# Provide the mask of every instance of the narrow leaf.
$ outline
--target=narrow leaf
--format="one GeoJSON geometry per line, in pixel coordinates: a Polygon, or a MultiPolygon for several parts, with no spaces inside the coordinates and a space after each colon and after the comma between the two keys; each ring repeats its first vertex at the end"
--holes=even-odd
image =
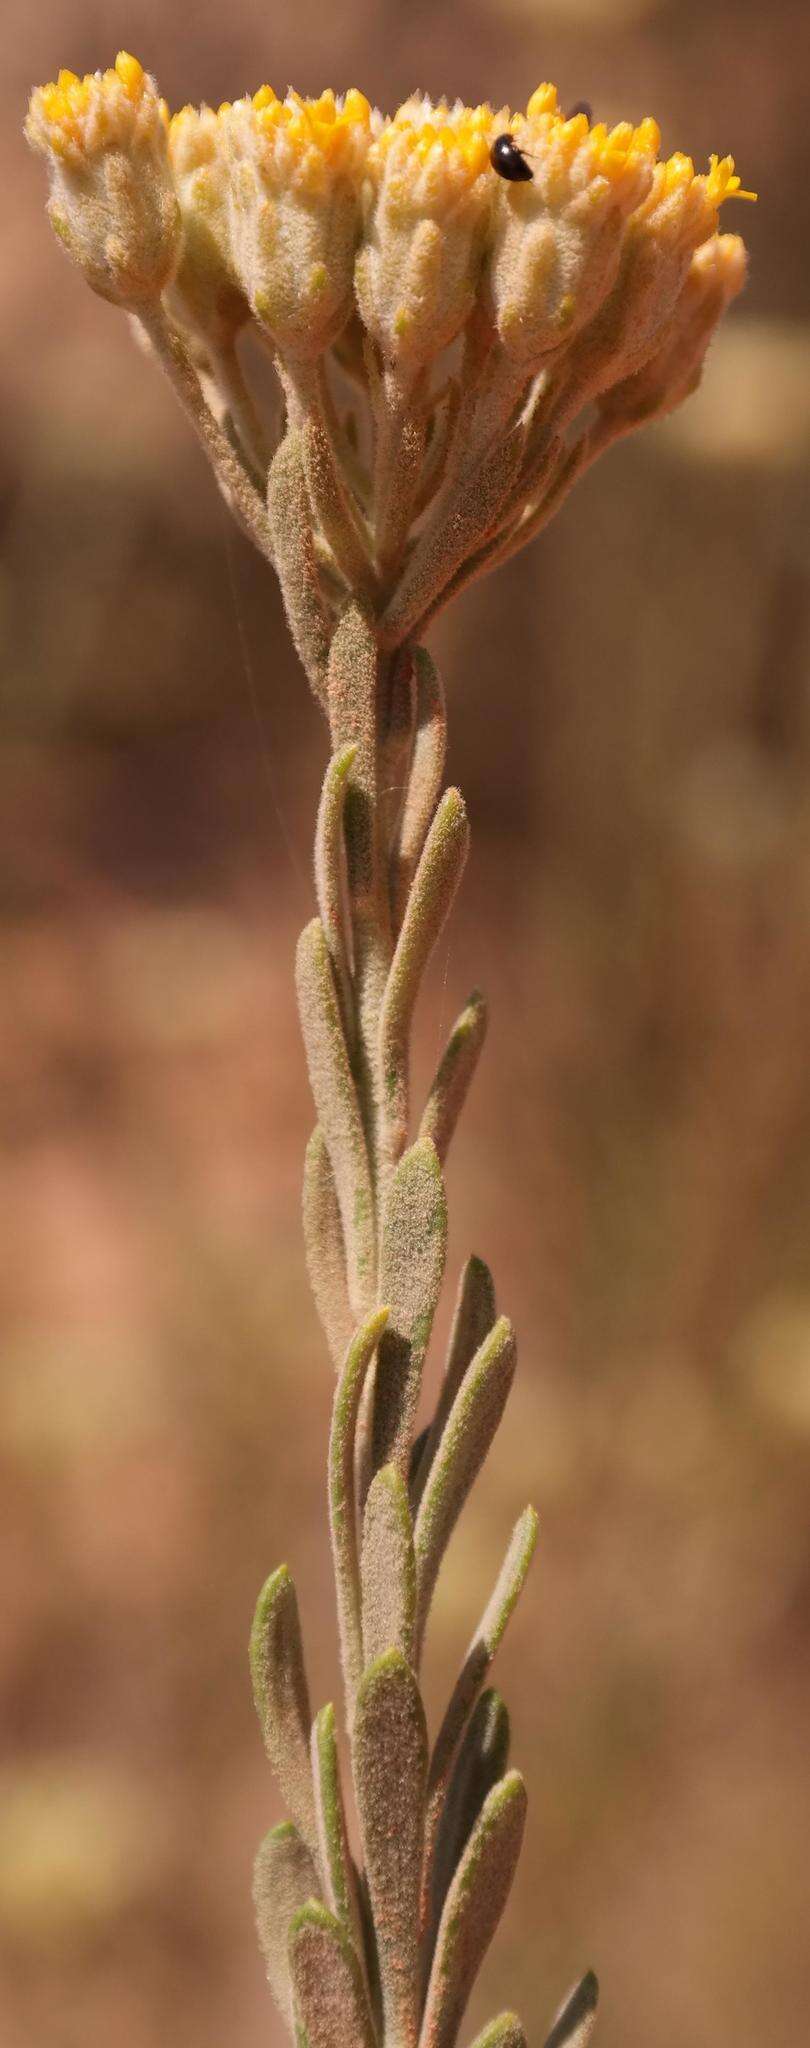
{"type": "Polygon", "coordinates": [[[250,1658],[255,1702],[266,1749],[288,1807],[310,1851],[317,1856],[317,1835],[309,1751],[310,1709],[296,1592],[289,1570],[284,1564],[268,1578],[257,1601],[250,1641],[250,1658]]]}
{"type": "Polygon", "coordinates": [[[491,2021],[479,2034],[472,2045],[472,2048],[526,2048],[526,2038],[523,2026],[517,2015],[511,2012],[504,2012],[491,2021]]]}
{"type": "Polygon", "coordinates": [[[435,1077],[420,1125],[420,1137],[432,1139],[442,1162],[446,1156],[475,1072],[486,1035],[487,1025],[487,1010],[484,998],[475,990],[454,1025],[435,1077]]]}
{"type": "Polygon", "coordinates": [[[410,1032],[415,1002],[428,960],[451,907],[466,860],[469,842],[469,827],[463,799],[455,788],[446,791],[433,820],[412,884],[385,989],[380,1020],[380,1062],[385,1100],[386,1154],[392,1163],[399,1157],[407,1137],[408,1117],[410,1032]]]}
{"type": "Polygon", "coordinates": [[[437,1838],[434,1866],[432,1907],[427,1952],[431,1954],[435,1945],[435,1936],[447,1891],[488,1793],[507,1770],[510,1732],[508,1712],[500,1695],[493,1689],[482,1694],[471,1717],[459,1749],[437,1838]]]}
{"type": "Polygon", "coordinates": [[[417,1576],[417,1645],[421,1644],[437,1575],[449,1538],[498,1428],[515,1373],[516,1349],[513,1327],[506,1317],[501,1317],[475,1354],[456,1397],[431,1466],[416,1521],[414,1540],[417,1576]]]}
{"type": "Polygon", "coordinates": [[[536,1545],[538,1526],[536,1511],[528,1506],[516,1524],[493,1592],[471,1642],[438,1733],[430,1764],[426,1829],[426,1842],[422,1904],[423,1925],[428,1924],[433,1864],[438,1829],[448,1790],[454,1758],[469,1715],[499,1646],[524,1584],[536,1545]]]}
{"type": "Polygon", "coordinates": [[[345,853],[343,835],[343,816],[348,776],[356,756],[356,747],[352,745],[343,748],[332,756],[325,775],[317,817],[314,862],[318,907],[327,942],[342,1006],[344,1026],[348,1034],[352,1024],[352,1005],[349,972],[349,946],[345,902],[345,853]]]}
{"type": "Polygon", "coordinates": [[[327,708],[326,676],[330,636],[330,625],[316,566],[311,515],[304,469],[302,438],[299,430],[288,430],[271,464],[268,482],[268,508],[275,560],[293,641],[312,687],[323,708],[327,708]]]}
{"type": "Polygon", "coordinates": [[[419,1895],[422,1863],[427,1746],[425,1718],[416,1678],[400,1652],[391,1651],[368,1666],[358,1692],[352,1749],[354,1782],[379,1963],[386,2040],[403,2048],[413,2048],[418,2032],[420,1993],[419,1956],[419,1895]]]}
{"type": "Polygon", "coordinates": [[[377,1364],[373,1430],[373,1470],[393,1461],[407,1479],[412,1436],[426,1350],[443,1278],[447,1232],[446,1200],[441,1170],[434,1147],[418,1142],[402,1158],[392,1176],[384,1213],[380,1254],[380,1293],[390,1308],[389,1323],[380,1346],[377,1364]]]}
{"type": "Polygon", "coordinates": [[[342,1663],[350,1722],[355,1694],[363,1668],[360,1581],[354,1479],[355,1435],[365,1376],[388,1320],[388,1308],[381,1308],[365,1321],[350,1344],[335,1395],[329,1446],[329,1512],[336,1587],[342,1663]]]}
{"type": "Polygon", "coordinates": [[[312,1768],[321,1863],[325,1884],[326,1902],[348,1934],[362,1963],[363,1941],[356,1886],[356,1877],[349,1849],[336,1739],[334,1707],[330,1704],[321,1709],[314,1722],[312,1734],[312,1768]]]}
{"type": "Polygon", "coordinates": [[[592,2034],[595,2024],[599,1992],[598,1981],[593,1971],[588,1971],[566,2000],[560,2010],[545,2044],[545,2048],[585,2048],[592,2034]]]}
{"type": "Polygon", "coordinates": [[[294,1917],[290,1938],[290,1967],[296,2016],[308,2048],[374,2048],[374,2035],[359,1962],[351,1943],[340,1923],[325,1907],[312,1900],[294,1917]]]}
{"type": "Polygon", "coordinates": [[[349,588],[371,599],[374,587],[374,580],[358,514],[341,479],[323,419],[317,412],[310,412],[303,425],[303,450],[306,479],[315,518],[331,549],[340,572],[349,588]]]}
{"type": "Polygon", "coordinates": [[[340,1369],[354,1326],[346,1280],[345,1246],[334,1178],[323,1132],[318,1124],[313,1133],[306,1152],[303,1194],[303,1221],[307,1269],[318,1313],[335,1367],[340,1369]]]}
{"type": "Polygon", "coordinates": [[[391,886],[394,929],[399,930],[411,884],[439,798],[444,771],[447,732],[444,694],[439,673],[426,649],[419,647],[413,649],[415,700],[415,727],[410,769],[398,836],[391,867],[391,886]]]}
{"type": "Polygon", "coordinates": [[[422,1455],[412,1480],[412,1498],[414,1507],[418,1507],[433,1457],[457,1393],[471,1360],[496,1320],[496,1300],[492,1276],[484,1261],[473,1254],[468,1261],[462,1273],[450,1339],[444,1376],[435,1414],[426,1437],[422,1455]]]}
{"type": "Polygon", "coordinates": [[[292,1822],[284,1822],[271,1830],[261,1843],[255,1860],[253,1891],[258,1936],[272,1993],[285,2021],[290,2025],[292,2018],[292,2002],[288,1950],[290,1926],[294,1917],[309,1900],[318,1897],[320,1887],[312,1856],[292,1822]]]}
{"type": "Polygon", "coordinates": [[[310,1080],[318,1116],[329,1154],[340,1210],[347,1256],[349,1298],[357,1316],[367,1312],[373,1292],[375,1254],[373,1193],[369,1163],[356,1089],[351,1071],[327,942],[320,919],[313,919],[299,939],[296,962],[296,977],[300,1015],[310,1080]]]}
{"type": "Polygon", "coordinates": [[[490,1791],[453,1879],[442,1914],[430,1976],[420,2039],[421,2048],[453,2048],[472,1985],[499,1921],[509,1893],[522,1842],[526,1809],[526,1792],[521,1774],[513,1770],[490,1791]]]}
{"type": "Polygon", "coordinates": [[[363,1654],[367,1664],[391,1649],[398,1649],[411,1666],[415,1661],[416,1574],[412,1523],[407,1488],[399,1470],[392,1464],[378,1470],[369,1490],[364,1513],[361,1564],[363,1654]]]}
{"type": "Polygon", "coordinates": [[[384,645],[397,646],[418,634],[421,622],[467,557],[478,548],[494,526],[519,469],[523,447],[522,434],[516,429],[491,452],[472,474],[465,475],[449,504],[445,502],[426,528],[397,587],[380,625],[384,645]]]}
{"type": "Polygon", "coordinates": [[[375,901],[379,878],[379,850],[377,833],[380,658],[374,628],[361,604],[349,603],[335,630],[330,649],[328,680],[331,729],[335,752],[353,744],[356,751],[348,774],[344,813],[350,890],[354,904],[375,901]]]}

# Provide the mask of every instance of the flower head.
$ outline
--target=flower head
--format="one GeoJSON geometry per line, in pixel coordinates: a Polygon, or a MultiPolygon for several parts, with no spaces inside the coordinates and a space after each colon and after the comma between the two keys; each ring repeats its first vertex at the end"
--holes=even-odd
{"type": "Polygon", "coordinates": [[[472,309],[494,197],[489,151],[497,123],[489,106],[470,107],[415,97],[404,103],[371,144],[368,157],[363,244],[358,258],[356,284],[361,314],[386,363],[419,369],[456,336],[472,309]]]}
{"type": "Polygon", "coordinates": [[[235,274],[259,324],[266,328],[281,349],[301,358],[317,355],[336,338],[351,313],[354,259],[360,229],[360,191],[372,130],[372,110],[362,94],[352,89],[340,100],[329,90],[313,101],[290,92],[282,102],[268,85],[254,95],[220,109],[228,171],[228,201],[231,251],[235,274]]]}
{"type": "Polygon", "coordinates": [[[742,238],[733,234],[715,234],[695,251],[663,342],[643,367],[605,392],[599,402],[601,417],[620,433],[672,411],[698,387],[706,353],[715,330],[732,299],[742,290],[746,279],[747,257],[742,238]]]}
{"type": "Polygon", "coordinates": [[[247,301],[235,278],[231,256],[228,199],[228,173],[222,117],[211,108],[186,106],[171,118],[168,135],[169,159],[180,209],[183,237],[182,254],[172,289],[172,299],[181,321],[190,324],[216,345],[229,343],[251,315],[247,301]]]}
{"type": "Polygon", "coordinates": [[[53,226],[98,293],[133,308],[159,296],[171,277],[179,249],[179,212],[167,160],[167,112],[154,83],[135,58],[121,51],[112,69],[81,77],[63,69],[56,80],[32,92],[25,130],[30,145],[47,159],[51,183],[49,210],[53,226]]]}

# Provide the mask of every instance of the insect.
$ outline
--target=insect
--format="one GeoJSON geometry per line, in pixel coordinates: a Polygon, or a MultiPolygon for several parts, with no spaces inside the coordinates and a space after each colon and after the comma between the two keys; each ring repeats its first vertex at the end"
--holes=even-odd
{"type": "Polygon", "coordinates": [[[534,175],[524,153],[509,133],[503,133],[494,140],[490,150],[490,161],[493,168],[501,177],[510,182],[520,182],[531,181],[534,175]]]}
{"type": "Polygon", "coordinates": [[[590,102],[584,99],[576,102],[569,112],[566,118],[570,120],[579,115],[584,114],[590,127],[593,122],[593,110],[590,102]]]}

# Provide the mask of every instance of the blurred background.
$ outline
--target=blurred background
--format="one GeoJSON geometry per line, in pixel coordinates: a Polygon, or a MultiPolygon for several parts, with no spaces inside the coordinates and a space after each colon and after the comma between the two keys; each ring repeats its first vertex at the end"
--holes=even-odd
{"type": "Polygon", "coordinates": [[[416,87],[519,105],[543,77],[611,120],[657,114],[667,149],[733,151],[760,204],[724,216],[751,241],[752,283],[714,346],[702,390],[681,415],[614,452],[580,487],[540,545],[463,599],[432,636],[452,704],[450,765],[474,818],[474,856],[420,1016],[420,1076],[473,982],[492,997],[491,1041],[450,1166],[450,1293],[469,1249],[486,1255],[522,1337],[522,1374],[494,1454],[447,1563],[430,1644],[428,1697],[435,1717],[519,1508],[533,1497],[544,1529],[533,1578],[499,1662],[531,1798],[531,1830],[513,1902],[474,1999],[467,2029],[514,2003],[538,2043],[565,1988],[590,1963],[603,1981],[600,2048],[797,2048],[810,1998],[806,1913],[810,1680],[810,592],[806,538],[810,497],[810,191],[804,163],[810,18],[799,0],[546,0],[367,0],[185,9],[151,0],[5,0],[0,500],[3,1175],[0,1256],[7,1340],[0,1393],[0,1459],[8,1523],[1,1561],[0,2032],[6,2048],[275,2048],[281,2037],[253,1937],[249,1892],[253,1847],[279,1813],[249,1702],[245,1645],[255,1592],[284,1556],[299,1581],[315,1701],[334,1695],[337,1670],[322,1492],[331,1377],[305,1282],[297,1203],[310,1112],[290,981],[295,934],[310,912],[309,851],[325,738],[288,644],[275,585],[234,530],[172,398],[116,313],[91,296],[49,233],[42,172],[19,136],[29,83],[135,49],[174,104],[292,81],[305,92],[355,82],[386,107],[416,87]]]}

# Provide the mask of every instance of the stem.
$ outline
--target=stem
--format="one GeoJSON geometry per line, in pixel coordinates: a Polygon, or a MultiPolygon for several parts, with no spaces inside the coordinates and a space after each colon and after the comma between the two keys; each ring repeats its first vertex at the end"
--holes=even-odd
{"type": "Polygon", "coordinates": [[[269,561],[274,561],[269,521],[262,497],[250,479],[206,401],[197,375],[183,341],[172,328],[161,306],[140,312],[137,317],[211,462],[221,488],[244,530],[269,561]]]}

